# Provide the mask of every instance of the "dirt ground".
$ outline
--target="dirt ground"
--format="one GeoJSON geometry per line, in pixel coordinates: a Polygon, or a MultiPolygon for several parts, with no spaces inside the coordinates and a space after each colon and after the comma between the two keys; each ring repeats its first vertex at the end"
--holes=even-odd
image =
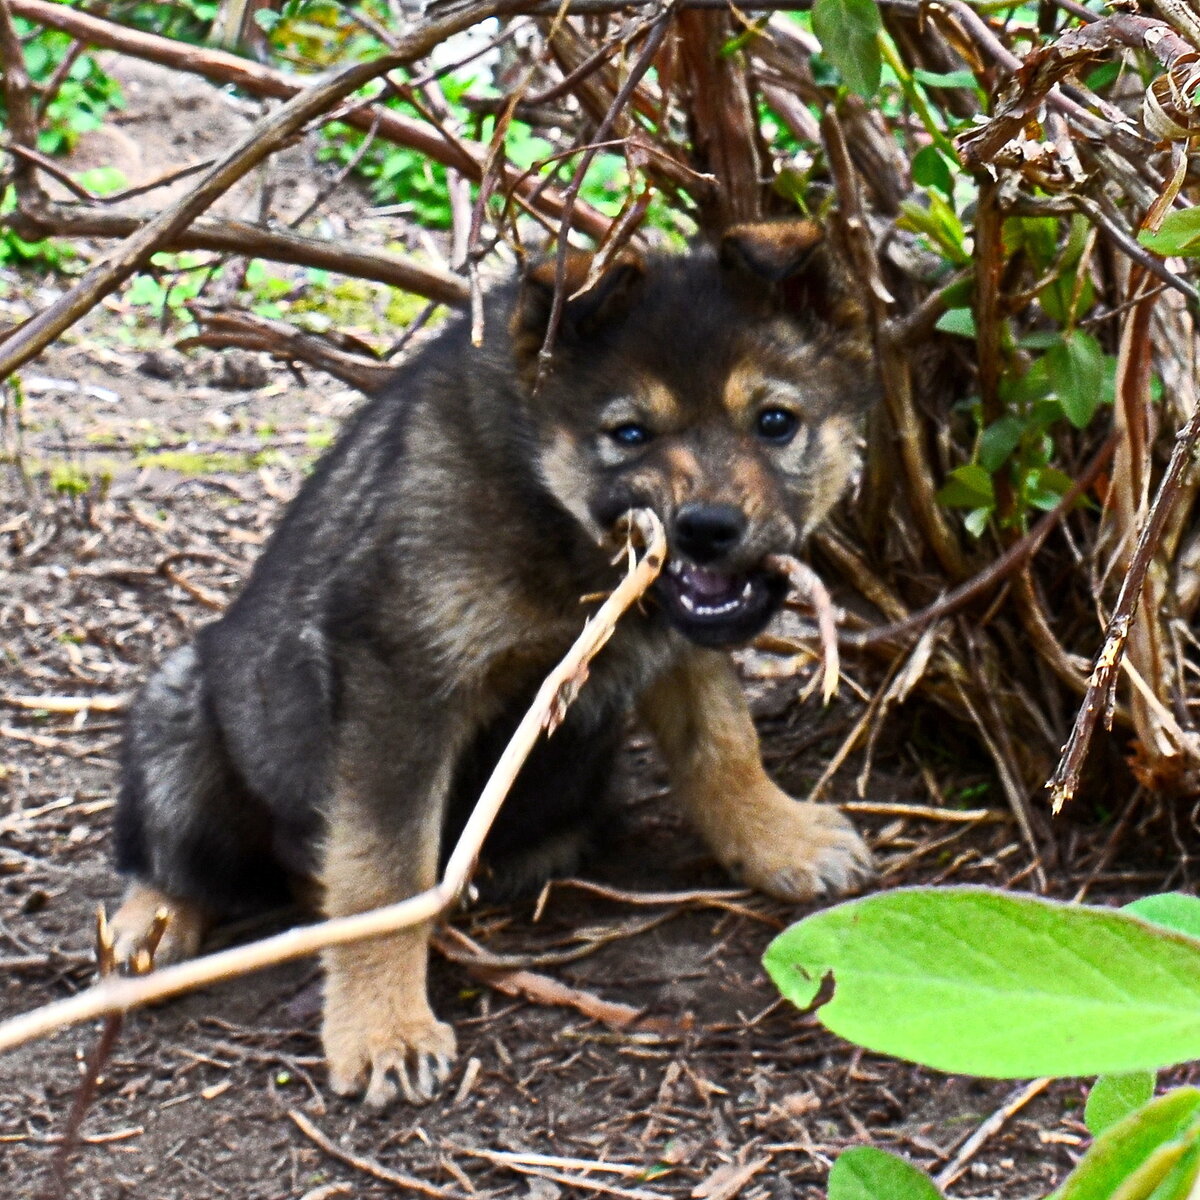
{"type": "MultiPolygon", "coordinates": [[[[1043,1197],[1085,1148],[1080,1082],[1057,1082],[1026,1104],[959,1169],[955,1153],[1019,1085],[946,1077],[854,1050],[778,1000],[758,963],[768,939],[802,912],[732,891],[672,810],[649,752],[635,736],[629,751],[624,828],[587,874],[608,893],[559,884],[543,899],[469,911],[454,923],[493,956],[489,983],[467,965],[435,955],[431,984],[437,1009],[459,1031],[460,1061],[444,1095],[431,1105],[372,1114],[327,1092],[318,1041],[318,967],[306,961],[192,995],[126,1019],[65,1166],[58,1152],[97,1028],[73,1029],[0,1057],[0,1183],[11,1196],[300,1199],[421,1194],[452,1197],[687,1196],[705,1200],[820,1198],[829,1164],[844,1147],[868,1143],[897,1150],[935,1173],[950,1169],[954,1197],[1043,1197]],[[642,1022],[618,1029],[554,1001],[553,982],[567,985],[586,1010],[606,1001],[642,1009],[642,1022]]],[[[118,894],[108,857],[121,705],[152,665],[229,600],[311,459],[359,398],[337,383],[242,356],[181,359],[115,302],[25,371],[20,431],[9,410],[0,487],[0,1018],[76,992],[90,982],[93,910],[118,894]]],[[[880,883],[951,882],[1028,887],[1035,867],[988,776],[945,735],[930,738],[919,713],[900,711],[877,751],[871,799],[930,804],[940,789],[987,811],[971,820],[951,811],[929,820],[857,810],[881,863],[880,883]]],[[[802,680],[755,692],[771,768],[803,795],[861,712],[849,687],[826,713],[794,701],[802,680]]],[[[1105,862],[1105,827],[1067,833],[1049,891],[1068,897],[1086,880],[1094,900],[1119,899],[1176,884],[1174,852],[1148,853],[1155,836],[1129,836],[1105,862]]],[[[45,302],[46,282],[0,279],[0,324],[45,302]]],[[[834,780],[834,797],[854,798],[855,758],[834,780]]]]}

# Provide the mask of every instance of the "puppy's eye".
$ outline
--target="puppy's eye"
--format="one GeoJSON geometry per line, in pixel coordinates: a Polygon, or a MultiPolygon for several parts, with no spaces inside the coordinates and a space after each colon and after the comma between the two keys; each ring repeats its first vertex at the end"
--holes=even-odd
{"type": "Polygon", "coordinates": [[[762,410],[756,419],[756,431],[759,437],[766,441],[777,444],[785,444],[791,441],[799,426],[799,417],[789,410],[777,407],[770,407],[762,410]]]}
{"type": "Polygon", "coordinates": [[[630,448],[642,446],[650,441],[653,436],[652,432],[645,426],[635,422],[625,422],[607,431],[609,437],[620,446],[630,448]]]}

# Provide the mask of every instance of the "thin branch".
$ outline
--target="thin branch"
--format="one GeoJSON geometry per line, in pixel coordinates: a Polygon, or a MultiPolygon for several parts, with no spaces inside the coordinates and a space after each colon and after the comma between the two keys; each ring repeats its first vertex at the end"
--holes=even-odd
{"type": "Polygon", "coordinates": [[[1195,448],[1200,437],[1200,411],[1198,407],[1177,435],[1168,466],[1141,531],[1110,620],[1104,644],[1096,658],[1089,684],[1069,739],[1054,773],[1046,786],[1050,790],[1053,812],[1057,814],[1065,803],[1074,797],[1095,726],[1102,712],[1106,714],[1106,725],[1111,725],[1111,706],[1124,649],[1141,596],[1148,571],[1166,523],[1182,485],[1184,472],[1192,463],[1195,448]]]}
{"type": "MultiPolygon", "coordinates": [[[[322,269],[390,285],[457,308],[468,300],[467,282],[457,275],[387,251],[366,251],[344,242],[332,242],[277,228],[273,229],[234,218],[202,215],[174,236],[154,248],[158,251],[208,250],[322,269]]],[[[23,235],[105,238],[128,238],[144,230],[154,218],[147,214],[127,213],[66,204],[21,205],[23,235]]]]}

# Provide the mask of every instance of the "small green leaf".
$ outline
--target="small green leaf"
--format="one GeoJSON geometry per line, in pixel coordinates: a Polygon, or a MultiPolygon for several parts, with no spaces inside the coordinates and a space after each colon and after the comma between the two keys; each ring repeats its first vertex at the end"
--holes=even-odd
{"type": "Polygon", "coordinates": [[[1154,1093],[1155,1073],[1151,1071],[1139,1071],[1099,1076],[1089,1093],[1085,1108],[1085,1123],[1089,1131],[1096,1136],[1150,1100],[1154,1093]]]}
{"type": "Polygon", "coordinates": [[[822,51],[839,72],[848,88],[862,96],[872,98],[880,85],[882,59],[877,40],[882,24],[876,0],[815,0],[811,14],[813,32],[821,43],[822,51]]]}
{"type": "Polygon", "coordinates": [[[1161,255],[1190,257],[1200,255],[1200,209],[1192,207],[1169,212],[1157,232],[1142,229],[1137,238],[1142,245],[1161,255]]]}
{"type": "Polygon", "coordinates": [[[1105,356],[1097,340],[1090,334],[1076,330],[1065,336],[1059,345],[1051,348],[1044,357],[1049,379],[1054,392],[1058,396],[1068,420],[1077,428],[1082,429],[1089,424],[1104,396],[1105,356]]]}
{"type": "Polygon", "coordinates": [[[969,70],[962,70],[947,72],[936,72],[920,68],[915,68],[912,73],[915,80],[929,87],[952,88],[963,88],[976,89],[978,85],[974,73],[969,70]]]}
{"type": "Polygon", "coordinates": [[[947,482],[937,494],[938,501],[948,507],[964,507],[973,508],[994,505],[994,492],[991,477],[988,471],[978,464],[966,464],[950,472],[947,482]]]}
{"type": "Polygon", "coordinates": [[[941,1194],[932,1180],[924,1173],[900,1157],[870,1146],[861,1146],[846,1151],[838,1157],[829,1173],[827,1188],[827,1200],[941,1200],[941,1194]]]}
{"type": "Polygon", "coordinates": [[[100,166],[85,171],[79,176],[78,181],[82,187],[97,195],[108,195],[125,189],[128,185],[126,176],[120,169],[110,166],[100,166]]]}
{"type": "Polygon", "coordinates": [[[977,333],[974,316],[970,308],[950,308],[936,321],[936,328],[943,332],[974,339],[977,333]]]}
{"type": "Polygon", "coordinates": [[[1055,1195],[1055,1200],[1146,1200],[1195,1144],[1200,1128],[1200,1088],[1181,1087],[1151,1101],[1110,1127],[1098,1137],[1055,1195]]]}
{"type": "Polygon", "coordinates": [[[1019,444],[1024,430],[1024,423],[1016,416],[1011,415],[1000,418],[984,430],[980,438],[978,450],[978,458],[981,465],[989,472],[994,472],[1002,466],[1019,444]]]}
{"type": "Polygon", "coordinates": [[[1024,476],[1021,492],[1027,503],[1043,511],[1051,511],[1057,506],[1065,492],[1071,487],[1073,481],[1069,475],[1055,468],[1034,466],[1024,476]]]}
{"type": "Polygon", "coordinates": [[[826,1028],[866,1048],[919,1062],[942,1071],[1003,1078],[1102,1074],[1156,1068],[1200,1058],[1200,940],[1150,925],[1132,914],[977,888],[901,889],[838,905],[800,921],[775,939],[767,950],[764,965],[783,994],[803,1009],[812,1004],[831,975],[834,996],[816,1011],[826,1028]]]}
{"type": "Polygon", "coordinates": [[[914,182],[924,187],[935,187],[948,197],[952,197],[953,187],[953,176],[947,160],[935,146],[929,145],[920,150],[913,158],[911,169],[914,182]]]}
{"type": "Polygon", "coordinates": [[[1200,940],[1200,898],[1180,893],[1165,893],[1142,898],[1124,906],[1124,911],[1132,913],[1149,922],[1200,940]]]}

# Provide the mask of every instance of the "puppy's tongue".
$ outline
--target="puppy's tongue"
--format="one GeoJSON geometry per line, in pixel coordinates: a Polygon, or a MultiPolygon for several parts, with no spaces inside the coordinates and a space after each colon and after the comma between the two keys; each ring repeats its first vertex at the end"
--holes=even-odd
{"type": "Polygon", "coordinates": [[[726,596],[733,590],[734,580],[728,575],[713,571],[694,564],[687,564],[678,574],[678,578],[685,588],[695,596],[705,598],[714,598],[726,596]]]}

